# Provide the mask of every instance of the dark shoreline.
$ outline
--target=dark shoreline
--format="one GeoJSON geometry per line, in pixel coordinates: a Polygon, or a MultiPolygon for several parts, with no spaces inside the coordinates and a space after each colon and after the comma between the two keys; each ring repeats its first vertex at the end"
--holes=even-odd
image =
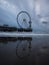
{"type": "Polygon", "coordinates": [[[0,42],[4,42],[13,41],[21,40],[19,41],[26,40],[32,40],[32,37],[0,37],[0,42]]]}
{"type": "Polygon", "coordinates": [[[23,28],[12,27],[6,26],[0,26],[0,31],[8,32],[12,32],[16,31],[21,32],[32,32],[32,29],[28,28],[27,29],[23,28]]]}

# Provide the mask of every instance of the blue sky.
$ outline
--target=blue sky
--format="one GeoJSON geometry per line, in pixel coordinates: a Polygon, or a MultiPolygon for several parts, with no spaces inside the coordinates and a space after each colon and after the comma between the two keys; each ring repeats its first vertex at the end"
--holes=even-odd
{"type": "MultiPolygon", "coordinates": [[[[15,27],[19,27],[17,23],[17,20],[16,20],[17,15],[20,11],[27,11],[30,15],[31,16],[31,21],[32,21],[32,28],[35,32],[42,32],[42,33],[44,32],[44,33],[49,33],[48,29],[49,30],[49,0],[0,0],[0,24],[8,24],[9,26],[15,26],[15,27]],[[43,21],[47,21],[48,22],[48,24],[44,24],[42,23],[43,21]],[[38,16],[38,15],[40,15],[38,16]],[[40,16],[40,17],[39,17],[40,16]]],[[[21,23],[21,22],[20,23],[21,23]]]]}

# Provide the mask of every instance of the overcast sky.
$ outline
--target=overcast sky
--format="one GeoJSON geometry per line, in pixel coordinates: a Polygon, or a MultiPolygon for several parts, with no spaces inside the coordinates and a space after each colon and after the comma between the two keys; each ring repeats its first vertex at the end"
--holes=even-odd
{"type": "Polygon", "coordinates": [[[43,31],[43,30],[45,31],[48,32],[49,29],[49,24],[44,25],[40,22],[45,19],[47,20],[45,17],[48,17],[48,21],[49,21],[49,0],[0,0],[0,24],[6,23],[7,24],[8,23],[9,25],[11,25],[11,26],[17,26],[18,27],[18,24],[17,24],[16,17],[17,17],[17,15],[20,11],[27,11],[30,15],[31,16],[31,20],[32,20],[32,28],[34,28],[35,30],[42,30],[43,31]],[[41,16],[41,18],[38,17],[37,15],[40,15],[41,16]],[[45,30],[46,29],[46,30],[45,30]]]}

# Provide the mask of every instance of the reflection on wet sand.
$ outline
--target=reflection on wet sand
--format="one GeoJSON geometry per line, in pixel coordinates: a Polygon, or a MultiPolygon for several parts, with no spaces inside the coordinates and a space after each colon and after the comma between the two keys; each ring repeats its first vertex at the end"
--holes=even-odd
{"type": "Polygon", "coordinates": [[[0,37],[0,42],[4,43],[5,42],[12,42],[10,41],[14,42],[15,40],[15,42],[21,40],[19,41],[26,40],[32,40],[32,38],[30,37],[0,37]]]}
{"type": "Polygon", "coordinates": [[[26,63],[27,65],[45,65],[46,64],[47,65],[48,64],[49,65],[49,37],[0,37],[0,60],[1,62],[0,62],[0,65],[4,65],[5,64],[5,65],[25,65],[26,63]],[[4,43],[2,44],[2,43],[4,43]],[[6,43],[6,44],[5,43],[6,43]],[[5,45],[4,44],[5,44],[5,45]]]}
{"type": "MultiPolygon", "coordinates": [[[[21,59],[25,58],[25,56],[28,57],[25,55],[25,52],[27,54],[27,51],[29,50],[30,51],[31,50],[31,41],[32,41],[32,38],[31,37],[17,37],[17,38],[16,37],[0,37],[0,42],[2,42],[2,43],[7,43],[12,41],[12,42],[17,42],[17,41],[20,41],[17,43],[17,46],[16,46],[16,54],[21,59]],[[28,50],[27,50],[27,47],[28,47],[28,50]],[[20,53],[19,51],[21,51],[20,53]],[[27,50],[27,51],[26,50],[27,50]]],[[[30,52],[28,54],[29,55],[30,52]]]]}
{"type": "Polygon", "coordinates": [[[23,59],[29,55],[31,51],[31,44],[32,38],[27,38],[29,39],[25,38],[23,39],[25,40],[19,41],[19,42],[16,47],[16,55],[21,59],[23,59]]]}

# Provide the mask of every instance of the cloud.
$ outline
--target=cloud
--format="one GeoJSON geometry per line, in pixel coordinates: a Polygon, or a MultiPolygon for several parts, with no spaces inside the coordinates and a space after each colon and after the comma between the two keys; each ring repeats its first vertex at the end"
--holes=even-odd
{"type": "Polygon", "coordinates": [[[0,7],[7,11],[12,12],[10,13],[16,14],[16,10],[17,11],[20,9],[18,7],[11,3],[5,0],[1,0],[0,3],[0,7]]]}

